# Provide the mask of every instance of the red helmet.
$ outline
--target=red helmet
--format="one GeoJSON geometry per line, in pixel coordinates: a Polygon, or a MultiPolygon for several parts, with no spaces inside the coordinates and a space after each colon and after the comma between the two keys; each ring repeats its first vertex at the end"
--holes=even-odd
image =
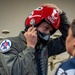
{"type": "Polygon", "coordinates": [[[44,6],[40,6],[42,7],[39,7],[33,10],[33,12],[31,12],[31,14],[26,18],[25,25],[26,27],[29,26],[27,27],[35,25],[36,26],[44,19],[45,20],[56,29],[58,29],[60,26],[60,17],[57,10],[56,9],[44,6]]]}

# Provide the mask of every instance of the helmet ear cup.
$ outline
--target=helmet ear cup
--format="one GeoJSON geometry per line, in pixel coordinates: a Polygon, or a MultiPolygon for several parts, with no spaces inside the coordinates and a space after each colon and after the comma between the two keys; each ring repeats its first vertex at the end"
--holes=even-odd
{"type": "Polygon", "coordinates": [[[60,15],[59,15],[57,10],[56,9],[44,6],[40,6],[42,7],[39,7],[33,10],[30,15],[26,18],[25,23],[26,28],[28,26],[34,26],[32,25],[36,26],[39,25],[40,22],[44,19],[51,24],[52,24],[52,25],[55,29],[59,29],[60,25],[60,15]]]}

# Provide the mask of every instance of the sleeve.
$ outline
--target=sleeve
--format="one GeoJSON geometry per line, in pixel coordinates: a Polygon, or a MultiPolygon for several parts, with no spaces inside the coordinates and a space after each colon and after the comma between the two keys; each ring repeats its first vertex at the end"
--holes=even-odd
{"type": "Polygon", "coordinates": [[[55,75],[66,75],[65,71],[61,68],[61,64],[57,69],[55,73],[55,75]]]}
{"type": "Polygon", "coordinates": [[[36,57],[34,55],[35,49],[31,47],[26,47],[25,50],[24,50],[21,52],[15,51],[17,50],[15,46],[10,48],[12,49],[8,52],[4,54],[5,62],[8,68],[9,74],[10,75],[26,75],[33,61],[33,59],[36,57]]]}
{"type": "MultiPolygon", "coordinates": [[[[69,75],[67,70],[69,69],[69,65],[71,65],[67,62],[69,61],[65,62],[64,62],[59,65],[55,73],[55,75],[69,75]]],[[[72,73],[72,75],[73,75],[73,74],[72,73]]]]}
{"type": "Polygon", "coordinates": [[[55,39],[50,41],[48,45],[48,53],[49,57],[53,55],[56,55],[66,51],[65,46],[65,42],[68,32],[69,26],[70,28],[70,23],[67,17],[65,12],[63,12],[60,16],[61,21],[59,31],[60,29],[60,31],[62,35],[61,36],[55,39]]]}
{"type": "Polygon", "coordinates": [[[60,28],[59,29],[62,34],[63,39],[67,39],[66,38],[68,34],[68,30],[70,26],[70,23],[67,17],[65,12],[63,10],[63,12],[60,16],[60,22],[61,20],[60,24],[60,28]]]}

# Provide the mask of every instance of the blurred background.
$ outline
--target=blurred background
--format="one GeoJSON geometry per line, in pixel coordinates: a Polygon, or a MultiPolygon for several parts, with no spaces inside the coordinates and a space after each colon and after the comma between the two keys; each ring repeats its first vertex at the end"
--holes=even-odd
{"type": "MultiPolygon", "coordinates": [[[[25,20],[28,15],[29,15],[32,10],[36,8],[42,4],[47,3],[51,3],[55,4],[62,10],[66,12],[67,16],[71,23],[71,21],[75,18],[74,14],[75,16],[75,8],[74,10],[75,6],[75,0],[0,0],[0,41],[2,38],[16,36],[18,35],[20,31],[24,30],[25,27],[24,26],[25,20]]],[[[48,75],[54,75],[55,72],[58,66],[58,65],[62,63],[61,61],[69,58],[69,56],[66,52],[64,53],[63,53],[57,56],[53,56],[49,59],[49,63],[48,67],[49,65],[48,75]]],[[[59,34],[56,34],[56,36],[60,36],[58,35],[61,33],[57,32],[59,34]]]]}

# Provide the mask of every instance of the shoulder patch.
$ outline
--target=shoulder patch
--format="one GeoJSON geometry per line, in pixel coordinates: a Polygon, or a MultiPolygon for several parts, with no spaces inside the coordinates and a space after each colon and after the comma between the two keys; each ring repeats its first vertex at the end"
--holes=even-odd
{"type": "Polygon", "coordinates": [[[2,41],[0,45],[0,52],[4,53],[5,52],[9,51],[11,46],[11,41],[8,39],[6,39],[2,41]]]}

